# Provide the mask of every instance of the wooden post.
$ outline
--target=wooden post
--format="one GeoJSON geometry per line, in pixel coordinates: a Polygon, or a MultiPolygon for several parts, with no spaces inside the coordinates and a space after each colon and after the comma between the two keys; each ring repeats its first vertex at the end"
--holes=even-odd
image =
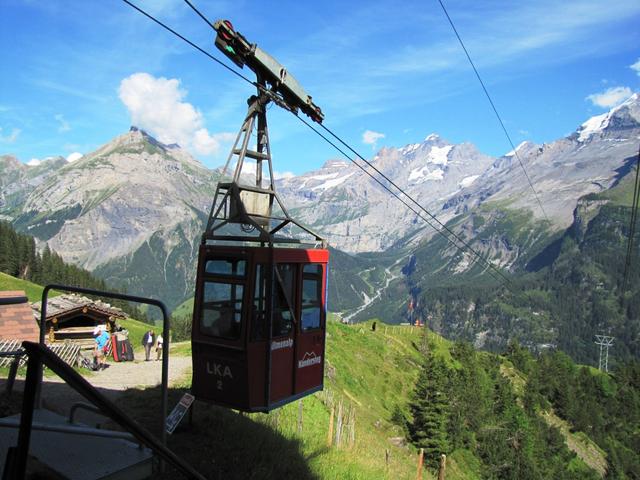
{"type": "Polygon", "coordinates": [[[352,406],[350,409],[349,421],[350,425],[350,429],[349,448],[353,448],[355,446],[356,434],[355,426],[356,422],[356,413],[355,406],[352,406]]]}
{"type": "Polygon", "coordinates": [[[417,469],[416,480],[422,480],[423,464],[424,454],[424,450],[422,447],[419,452],[418,459],[418,464],[417,469]]]}
{"type": "Polygon", "coordinates": [[[332,446],[333,437],[334,421],[335,407],[332,405],[331,407],[329,423],[329,427],[328,431],[327,442],[328,447],[332,446]]]}
{"type": "Polygon", "coordinates": [[[446,460],[446,456],[445,454],[441,454],[438,475],[438,480],[445,480],[446,460]]]}
{"type": "Polygon", "coordinates": [[[298,421],[297,426],[298,434],[302,436],[303,430],[303,403],[301,398],[298,402],[298,421]]]}
{"type": "Polygon", "coordinates": [[[342,434],[343,422],[343,403],[341,399],[338,405],[338,409],[336,421],[335,442],[336,448],[340,448],[342,434]]]}
{"type": "Polygon", "coordinates": [[[387,472],[388,472],[390,461],[390,453],[389,449],[385,449],[385,465],[387,472]]]}

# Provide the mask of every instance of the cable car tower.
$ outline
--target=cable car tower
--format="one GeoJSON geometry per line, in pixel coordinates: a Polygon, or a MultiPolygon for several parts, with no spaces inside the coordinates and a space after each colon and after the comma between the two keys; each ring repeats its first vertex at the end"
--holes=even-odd
{"type": "Polygon", "coordinates": [[[256,45],[250,43],[226,20],[219,20],[213,25],[217,33],[215,45],[239,67],[248,66],[256,75],[257,93],[248,99],[248,112],[237,136],[218,184],[199,252],[192,330],[193,371],[192,390],[197,398],[244,411],[267,411],[322,389],[326,319],[326,282],[329,253],[324,239],[292,218],[276,192],[266,116],[267,105],[272,102],[296,114],[301,111],[318,123],[323,121],[322,111],[283,66],[256,45]],[[226,176],[229,165],[235,166],[231,180],[226,176]],[[255,136],[255,146],[249,144],[255,136]]]}
{"type": "Polygon", "coordinates": [[[321,109],[313,103],[312,99],[282,65],[255,44],[250,44],[239,32],[235,32],[229,21],[218,20],[214,26],[217,32],[215,45],[239,67],[247,66],[257,74],[257,94],[248,99],[248,112],[231,151],[223,172],[224,177],[230,164],[236,163],[232,180],[218,184],[212,208],[204,236],[205,240],[238,241],[251,241],[270,244],[279,243],[300,243],[291,236],[284,237],[277,234],[286,226],[295,226],[311,236],[315,241],[326,245],[325,240],[291,218],[275,190],[266,114],[266,106],[272,101],[278,105],[297,114],[299,109],[320,124],[324,118],[321,109]],[[223,232],[225,227],[233,224],[242,226],[243,232],[240,236],[223,232]],[[256,149],[250,149],[249,142],[255,130],[257,136],[256,149]],[[250,166],[249,161],[255,161],[255,170],[251,173],[250,166]],[[253,231],[257,235],[246,235],[253,231]]]}

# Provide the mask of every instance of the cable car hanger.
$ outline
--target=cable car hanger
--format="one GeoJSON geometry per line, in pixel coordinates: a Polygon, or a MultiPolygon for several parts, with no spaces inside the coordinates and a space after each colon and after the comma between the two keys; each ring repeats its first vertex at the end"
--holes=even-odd
{"type": "Polygon", "coordinates": [[[291,217],[276,191],[269,142],[266,114],[266,107],[270,101],[296,114],[301,111],[320,124],[324,117],[321,110],[293,76],[278,62],[255,44],[250,44],[240,33],[235,31],[229,20],[219,20],[213,25],[217,33],[215,44],[225,55],[241,68],[245,65],[257,74],[257,94],[248,98],[248,112],[237,136],[224,168],[222,176],[226,175],[229,165],[236,156],[232,182],[219,182],[203,238],[203,243],[209,240],[255,242],[272,245],[276,243],[304,243],[299,239],[278,234],[285,226],[295,226],[326,248],[326,240],[291,217]],[[248,158],[255,161],[254,186],[247,182],[248,173],[245,164],[248,158]],[[257,126],[257,143],[255,151],[249,148],[249,140],[257,126]],[[268,183],[265,178],[265,162],[268,169],[268,183]],[[240,224],[240,231],[228,227],[240,224]]]}

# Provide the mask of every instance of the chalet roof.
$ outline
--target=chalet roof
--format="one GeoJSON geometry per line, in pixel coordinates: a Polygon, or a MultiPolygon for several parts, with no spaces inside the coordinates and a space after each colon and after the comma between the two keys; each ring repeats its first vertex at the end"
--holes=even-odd
{"type": "Polygon", "coordinates": [[[24,291],[0,291],[0,338],[24,341],[25,340],[36,342],[39,341],[39,327],[37,322],[34,317],[24,291]]]}
{"type": "MultiPolygon", "coordinates": [[[[87,297],[74,294],[67,294],[47,299],[47,320],[51,318],[75,311],[82,311],[85,307],[89,310],[113,317],[123,319],[128,316],[120,309],[100,300],[93,300],[87,297]]],[[[39,321],[41,314],[41,302],[36,302],[31,304],[34,317],[39,321]]]]}

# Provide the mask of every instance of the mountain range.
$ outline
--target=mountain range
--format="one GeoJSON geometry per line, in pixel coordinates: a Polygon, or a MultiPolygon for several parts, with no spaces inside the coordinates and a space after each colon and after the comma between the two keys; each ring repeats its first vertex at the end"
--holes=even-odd
{"type": "MultiPolygon", "coordinates": [[[[27,166],[11,155],[0,155],[0,217],[51,247],[66,260],[90,270],[112,283],[136,294],[159,296],[173,309],[192,295],[197,249],[220,173],[205,167],[180,146],[163,144],[135,126],[129,131],[70,164],[60,157],[49,159],[36,166],[27,166]]],[[[640,97],[636,94],[607,113],[588,119],[569,136],[541,146],[527,141],[499,159],[482,153],[472,143],[452,144],[433,133],[422,142],[398,148],[384,147],[369,161],[442,223],[455,230],[471,247],[507,272],[526,272],[548,247],[574,225],[576,208],[585,196],[607,192],[629,173],[636,159],[640,134],[640,97]]],[[[277,181],[277,188],[293,216],[324,235],[335,250],[329,286],[333,309],[354,320],[370,315],[386,299],[393,298],[396,309],[389,321],[404,321],[397,313],[413,294],[408,272],[421,272],[433,287],[457,283],[464,278],[487,277],[487,271],[470,255],[461,253],[412,212],[408,210],[353,163],[330,159],[319,170],[277,181]]]]}
{"type": "MultiPolygon", "coordinates": [[[[382,148],[371,161],[372,165],[444,223],[461,214],[488,202],[499,203],[505,208],[529,211],[534,220],[546,220],[549,229],[556,231],[570,226],[579,197],[608,189],[632,164],[637,154],[638,132],[640,125],[640,100],[636,93],[629,100],[605,114],[589,119],[568,137],[543,145],[524,142],[513,151],[497,159],[483,154],[470,144],[453,145],[433,133],[422,142],[399,148],[382,148]]],[[[329,161],[319,170],[280,181],[278,187],[291,208],[302,221],[325,233],[334,247],[350,252],[380,251],[401,245],[421,229],[428,235],[431,229],[399,203],[354,164],[341,161],[329,161]]]]}

